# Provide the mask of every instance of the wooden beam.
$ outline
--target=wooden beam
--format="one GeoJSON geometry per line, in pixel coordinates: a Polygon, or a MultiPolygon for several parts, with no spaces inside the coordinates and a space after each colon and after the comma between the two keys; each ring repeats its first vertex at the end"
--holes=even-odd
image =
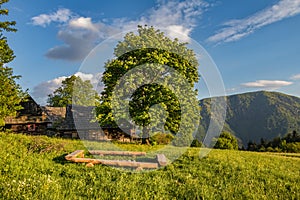
{"type": "Polygon", "coordinates": [[[84,150],[77,150],[65,156],[65,159],[70,161],[71,160],[74,158],[78,157],[79,155],[82,159],[84,156],[84,150]]]}
{"type": "Polygon", "coordinates": [[[94,150],[89,150],[90,154],[95,155],[109,155],[124,156],[146,156],[146,152],[139,152],[123,151],[110,151],[94,150]]]}
{"type": "Polygon", "coordinates": [[[167,159],[164,154],[157,154],[156,157],[156,159],[159,165],[162,166],[166,166],[167,164],[167,159]]]}
{"type": "Polygon", "coordinates": [[[105,160],[99,159],[81,158],[74,158],[74,157],[70,160],[77,163],[85,163],[100,164],[112,166],[123,167],[130,167],[146,169],[151,169],[158,168],[158,163],[142,162],[129,161],[121,160],[123,161],[117,160],[105,160]]]}

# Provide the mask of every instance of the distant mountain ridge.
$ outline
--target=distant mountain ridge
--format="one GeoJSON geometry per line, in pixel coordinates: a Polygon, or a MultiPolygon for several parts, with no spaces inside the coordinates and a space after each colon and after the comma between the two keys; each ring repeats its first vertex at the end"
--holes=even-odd
{"type": "MultiPolygon", "coordinates": [[[[246,146],[249,141],[259,142],[261,138],[270,140],[278,136],[283,136],[286,134],[295,130],[299,131],[300,123],[300,98],[276,92],[258,91],[260,92],[253,92],[228,96],[226,97],[227,101],[227,114],[223,130],[231,132],[233,134],[246,146]]],[[[202,108],[201,113],[200,133],[205,133],[209,124],[210,118],[210,106],[211,98],[200,100],[200,104],[202,108]]]]}

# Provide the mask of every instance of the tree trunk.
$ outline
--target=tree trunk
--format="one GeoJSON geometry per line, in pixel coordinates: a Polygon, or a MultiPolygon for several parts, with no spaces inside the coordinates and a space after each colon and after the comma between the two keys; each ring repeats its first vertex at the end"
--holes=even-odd
{"type": "Polygon", "coordinates": [[[145,144],[150,145],[149,133],[149,129],[145,127],[143,127],[142,142],[142,144],[145,144]]]}

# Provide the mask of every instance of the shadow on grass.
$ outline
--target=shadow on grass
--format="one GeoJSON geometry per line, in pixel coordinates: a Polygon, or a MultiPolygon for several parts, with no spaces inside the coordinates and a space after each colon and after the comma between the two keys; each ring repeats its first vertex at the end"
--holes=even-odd
{"type": "Polygon", "coordinates": [[[149,162],[156,163],[156,159],[155,158],[151,158],[145,157],[143,158],[136,158],[136,161],[139,162],[149,162]]]}
{"type": "Polygon", "coordinates": [[[60,156],[58,156],[52,159],[54,162],[64,165],[65,164],[73,163],[65,159],[65,156],[69,154],[64,154],[60,156]]]}

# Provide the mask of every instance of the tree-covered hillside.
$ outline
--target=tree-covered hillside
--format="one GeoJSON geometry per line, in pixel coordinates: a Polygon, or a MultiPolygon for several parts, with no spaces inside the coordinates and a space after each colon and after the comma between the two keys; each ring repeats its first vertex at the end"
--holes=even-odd
{"type": "MultiPolygon", "coordinates": [[[[227,112],[226,121],[223,129],[230,132],[240,139],[244,146],[250,141],[258,142],[262,139],[270,140],[278,136],[283,136],[295,130],[299,132],[300,122],[300,99],[296,97],[291,96],[276,92],[271,92],[262,91],[258,92],[254,92],[229,96],[227,98],[227,112]]],[[[211,99],[205,99],[200,102],[202,108],[201,113],[202,118],[201,125],[201,132],[205,131],[208,126],[210,118],[210,103],[211,99]]]]}

